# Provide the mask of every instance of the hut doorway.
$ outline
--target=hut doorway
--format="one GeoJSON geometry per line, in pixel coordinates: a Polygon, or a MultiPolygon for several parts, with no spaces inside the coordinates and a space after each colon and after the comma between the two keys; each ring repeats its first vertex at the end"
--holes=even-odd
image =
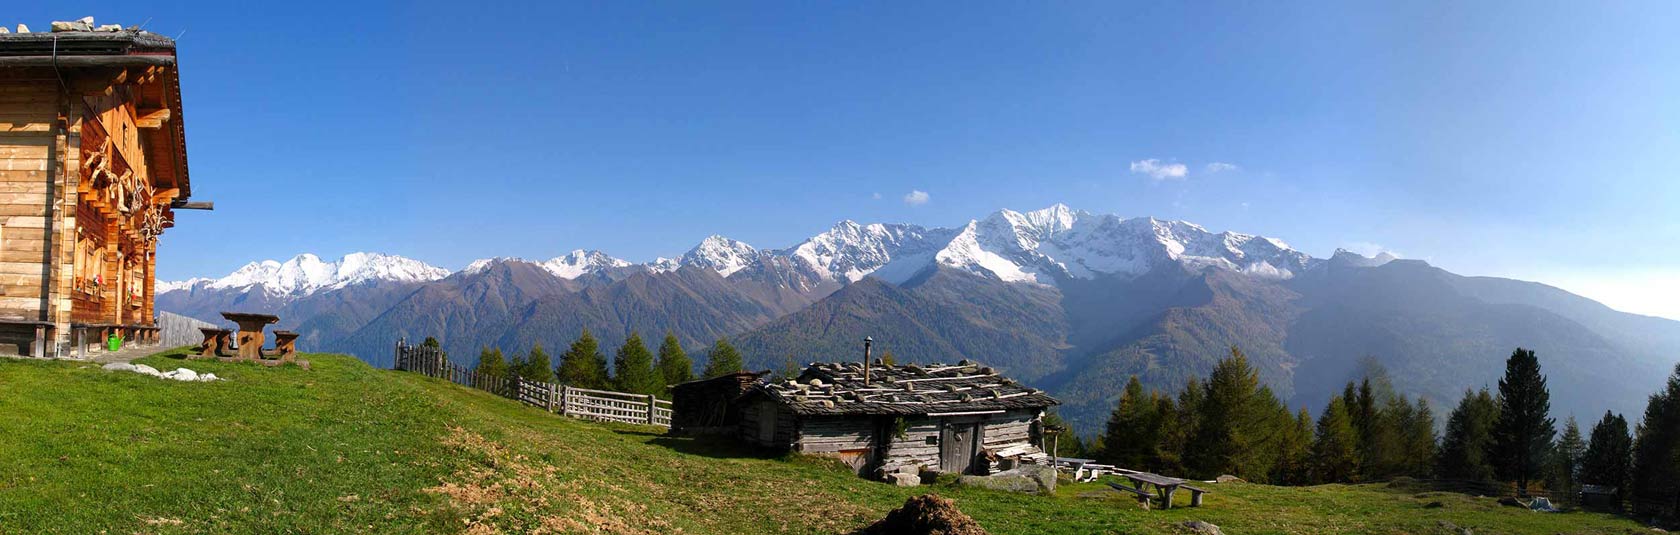
{"type": "Polygon", "coordinates": [[[978,450],[979,442],[979,424],[975,422],[955,422],[947,421],[942,427],[940,442],[940,468],[943,472],[960,474],[967,473],[978,450]]]}

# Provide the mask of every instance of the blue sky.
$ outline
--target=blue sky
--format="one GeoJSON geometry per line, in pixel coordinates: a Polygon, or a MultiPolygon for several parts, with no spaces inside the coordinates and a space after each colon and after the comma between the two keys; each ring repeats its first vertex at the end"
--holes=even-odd
{"type": "Polygon", "coordinates": [[[511,6],[420,2],[383,5],[304,1],[264,6],[65,1],[13,7],[6,16],[33,26],[86,15],[178,36],[195,198],[217,202],[215,213],[182,213],[163,241],[160,277],[220,276],[251,260],[313,252],[328,258],[363,249],[405,255],[453,269],[485,256],[552,257],[574,248],[597,248],[634,261],[676,255],[713,232],[765,247],[787,246],[844,218],[954,226],[1000,208],[1035,209],[1060,201],[1088,211],[1192,220],[1213,229],[1273,235],[1319,257],[1341,247],[1390,250],[1465,274],[1509,276],[1552,283],[1627,310],[1680,318],[1680,44],[1671,37],[1680,6],[1671,2],[1269,3],[755,3],[643,5],[569,2],[511,6]]]}

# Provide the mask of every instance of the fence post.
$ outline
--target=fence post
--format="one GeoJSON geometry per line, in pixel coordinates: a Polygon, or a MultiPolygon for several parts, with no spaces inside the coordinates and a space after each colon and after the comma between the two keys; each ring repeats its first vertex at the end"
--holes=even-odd
{"type": "Polygon", "coordinates": [[[554,412],[556,402],[555,387],[554,383],[544,383],[544,389],[546,396],[546,403],[547,401],[546,411],[551,413],[554,412]]]}
{"type": "Polygon", "coordinates": [[[646,421],[647,425],[654,425],[654,421],[656,408],[656,399],[654,395],[650,394],[647,397],[647,404],[648,406],[646,416],[646,421]]]}
{"type": "Polygon", "coordinates": [[[561,395],[560,414],[563,416],[569,416],[570,404],[569,396],[571,388],[570,386],[562,386],[561,391],[561,395]]]}

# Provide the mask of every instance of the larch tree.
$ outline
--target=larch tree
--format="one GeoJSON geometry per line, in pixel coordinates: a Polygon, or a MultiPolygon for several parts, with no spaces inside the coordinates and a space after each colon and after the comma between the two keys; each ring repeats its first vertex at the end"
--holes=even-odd
{"type": "Polygon", "coordinates": [[[1145,391],[1138,377],[1134,374],[1128,382],[1106,425],[1103,442],[1105,447],[1102,457],[1106,463],[1125,468],[1143,470],[1157,469],[1153,465],[1157,460],[1154,455],[1161,441],[1160,415],[1156,412],[1158,408],[1155,398],[1145,391]]]}
{"type": "Polygon", "coordinates": [[[535,343],[525,360],[525,366],[520,376],[530,381],[545,382],[552,382],[554,378],[554,371],[551,363],[551,359],[540,343],[535,343]]]}
{"type": "Polygon", "coordinates": [[[606,358],[601,352],[597,341],[588,330],[584,329],[578,339],[573,342],[562,356],[556,374],[559,382],[573,387],[593,389],[605,389],[611,387],[607,369],[606,358]]]}
{"type": "Polygon", "coordinates": [[[720,338],[715,342],[708,355],[708,361],[704,373],[705,378],[712,378],[741,371],[745,368],[740,353],[725,339],[720,338]]]}
{"type": "Polygon", "coordinates": [[[481,351],[474,369],[478,374],[499,377],[505,377],[509,375],[510,371],[508,364],[499,348],[492,348],[485,346],[481,351]]]}
{"type": "Polygon", "coordinates": [[[1357,436],[1347,410],[1347,404],[1344,397],[1332,397],[1317,422],[1311,449],[1312,464],[1311,469],[1312,480],[1317,483],[1351,482],[1357,476],[1358,470],[1357,436]]]}
{"type": "Polygon", "coordinates": [[[1547,488],[1555,493],[1561,491],[1567,496],[1575,496],[1579,486],[1579,474],[1586,447],[1586,442],[1574,417],[1570,416],[1566,420],[1563,433],[1556,442],[1548,460],[1547,475],[1547,488]]]}
{"type": "Polygon", "coordinates": [[[614,361],[614,381],[618,390],[629,393],[655,395],[664,395],[664,384],[654,368],[654,358],[637,333],[633,331],[616,353],[614,361]]]}
{"type": "Polygon", "coordinates": [[[1260,480],[1271,466],[1256,466],[1250,456],[1263,446],[1260,442],[1262,434],[1256,427],[1265,423],[1260,392],[1271,393],[1259,387],[1258,374],[1238,348],[1232,346],[1231,355],[1218,363],[1208,378],[1205,397],[1199,404],[1198,421],[1190,437],[1184,458],[1188,473],[1196,477],[1229,474],[1260,480]]]}
{"type": "Polygon", "coordinates": [[[659,349],[657,367],[664,382],[668,385],[674,385],[694,380],[693,364],[681,346],[680,342],[672,332],[668,331],[659,349]]]}
{"type": "Polygon", "coordinates": [[[1402,472],[1407,475],[1420,478],[1431,476],[1434,470],[1437,453],[1437,438],[1434,413],[1428,403],[1421,395],[1410,412],[1410,418],[1401,423],[1401,460],[1402,472]]]}
{"type": "Polygon", "coordinates": [[[1437,466],[1438,473],[1458,479],[1468,479],[1482,481],[1492,481],[1495,475],[1493,467],[1488,457],[1493,441],[1493,427],[1499,413],[1499,405],[1486,388],[1476,392],[1467,390],[1464,397],[1450,415],[1442,438],[1437,466]]]}
{"type": "Polygon", "coordinates": [[[1540,365],[1533,351],[1517,348],[1507,360],[1505,376],[1498,382],[1500,411],[1493,428],[1492,458],[1495,462],[1496,474],[1503,479],[1516,481],[1519,489],[1527,489],[1531,479],[1543,473],[1555,432],[1555,420],[1549,416],[1550,402],[1545,378],[1540,372],[1540,365]]]}
{"type": "Polygon", "coordinates": [[[1617,488],[1618,496],[1624,499],[1629,495],[1629,482],[1633,445],[1627,421],[1622,415],[1606,411],[1605,415],[1592,429],[1585,452],[1583,453],[1579,480],[1583,483],[1617,488]]]}

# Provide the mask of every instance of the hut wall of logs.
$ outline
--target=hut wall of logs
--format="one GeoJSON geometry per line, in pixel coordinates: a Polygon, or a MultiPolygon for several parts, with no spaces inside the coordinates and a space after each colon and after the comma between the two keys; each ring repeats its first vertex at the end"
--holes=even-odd
{"type": "Polygon", "coordinates": [[[940,364],[893,366],[876,363],[866,371],[861,363],[813,363],[794,380],[760,383],[735,401],[739,415],[737,434],[745,442],[759,446],[836,457],[862,475],[874,477],[906,472],[987,473],[999,451],[1028,456],[1038,451],[1043,413],[1057,401],[1040,391],[1016,382],[985,366],[964,362],[953,365],[940,364]]]}
{"type": "Polygon", "coordinates": [[[0,294],[0,351],[37,356],[60,356],[73,349],[72,340],[93,344],[114,333],[142,343],[155,336],[154,288],[158,238],[174,221],[174,209],[190,196],[174,41],[147,32],[107,28],[103,31],[66,31],[0,34],[0,294]]]}

